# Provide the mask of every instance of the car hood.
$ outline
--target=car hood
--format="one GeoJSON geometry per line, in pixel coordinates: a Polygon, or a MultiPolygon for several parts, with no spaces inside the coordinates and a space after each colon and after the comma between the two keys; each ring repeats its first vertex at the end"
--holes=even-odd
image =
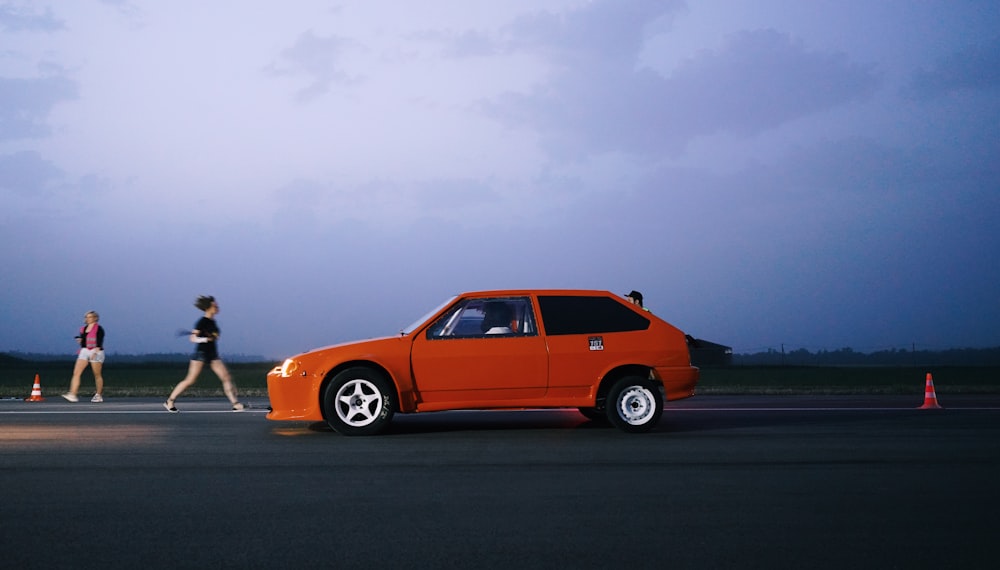
{"type": "Polygon", "coordinates": [[[379,337],[362,340],[352,341],[330,345],[314,349],[298,355],[291,358],[302,360],[306,360],[316,356],[325,358],[335,355],[342,357],[352,357],[369,356],[376,351],[383,350],[388,347],[408,342],[409,338],[403,335],[394,335],[396,336],[379,337]]]}

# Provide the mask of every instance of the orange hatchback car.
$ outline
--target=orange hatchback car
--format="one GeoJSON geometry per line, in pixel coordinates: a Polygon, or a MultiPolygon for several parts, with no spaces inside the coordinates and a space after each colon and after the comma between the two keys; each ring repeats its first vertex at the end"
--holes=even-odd
{"type": "Polygon", "coordinates": [[[395,414],[464,409],[575,408],[591,420],[606,421],[629,433],[652,430],[661,417],[664,401],[692,397],[700,372],[692,366],[685,334],[667,322],[609,292],[582,290],[508,290],[465,293],[450,299],[395,336],[341,344],[315,350],[289,358],[267,375],[272,420],[324,421],[343,435],[371,435],[385,430],[395,414]]]}

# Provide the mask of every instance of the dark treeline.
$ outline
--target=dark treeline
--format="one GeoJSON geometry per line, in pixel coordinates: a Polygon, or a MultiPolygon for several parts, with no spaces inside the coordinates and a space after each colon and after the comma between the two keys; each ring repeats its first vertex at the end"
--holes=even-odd
{"type": "MultiPolygon", "coordinates": [[[[904,349],[892,349],[867,353],[856,351],[849,347],[831,351],[823,350],[815,352],[804,349],[785,351],[771,349],[755,353],[732,354],[731,362],[732,366],[925,366],[929,365],[946,366],[1000,366],[1000,347],[975,349],[971,348],[909,351],[904,349]]],[[[108,357],[108,364],[186,363],[190,358],[189,353],[155,353],[134,355],[111,353],[108,357]]],[[[33,362],[58,362],[75,360],[73,355],[58,355],[38,353],[9,352],[0,354],[0,363],[33,362]]],[[[236,363],[257,363],[274,361],[263,356],[238,354],[223,356],[226,361],[236,363]]]]}
{"type": "MultiPolygon", "coordinates": [[[[132,355],[128,354],[108,353],[108,360],[106,365],[127,364],[174,363],[187,363],[191,358],[190,353],[152,353],[132,355]]],[[[33,362],[71,362],[75,360],[75,354],[58,355],[39,353],[14,352],[0,353],[0,363],[33,362]]],[[[269,362],[273,360],[259,355],[229,354],[224,354],[223,359],[228,362],[241,363],[249,363],[269,362]]]]}
{"type": "Polygon", "coordinates": [[[957,349],[908,351],[904,349],[892,349],[867,353],[857,352],[850,348],[844,348],[832,351],[822,350],[815,353],[805,349],[798,349],[786,352],[772,349],[759,353],[733,355],[732,364],[736,366],[910,366],[1000,366],[1000,347],[978,349],[968,348],[957,349]]]}

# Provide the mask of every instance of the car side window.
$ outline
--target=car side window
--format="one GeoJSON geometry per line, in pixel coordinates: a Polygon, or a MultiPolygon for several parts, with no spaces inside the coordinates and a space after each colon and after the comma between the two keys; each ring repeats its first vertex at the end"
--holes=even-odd
{"type": "Polygon", "coordinates": [[[504,337],[517,336],[532,336],[537,335],[536,321],[530,300],[526,297],[505,297],[501,298],[483,298],[465,299],[459,302],[436,321],[427,331],[427,339],[504,337]]]}
{"type": "Polygon", "coordinates": [[[590,334],[646,330],[650,324],[649,319],[637,313],[629,307],[612,298],[603,296],[539,296],[540,310],[547,335],[590,334]]]}

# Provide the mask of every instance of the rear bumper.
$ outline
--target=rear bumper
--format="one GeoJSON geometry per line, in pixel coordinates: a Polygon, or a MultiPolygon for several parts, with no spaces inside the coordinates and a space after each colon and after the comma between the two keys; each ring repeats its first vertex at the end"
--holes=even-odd
{"type": "Polygon", "coordinates": [[[687,367],[655,367],[654,372],[663,384],[665,399],[669,401],[682,399],[690,397],[694,395],[696,386],[700,378],[700,372],[697,367],[689,366],[687,367]]]}

